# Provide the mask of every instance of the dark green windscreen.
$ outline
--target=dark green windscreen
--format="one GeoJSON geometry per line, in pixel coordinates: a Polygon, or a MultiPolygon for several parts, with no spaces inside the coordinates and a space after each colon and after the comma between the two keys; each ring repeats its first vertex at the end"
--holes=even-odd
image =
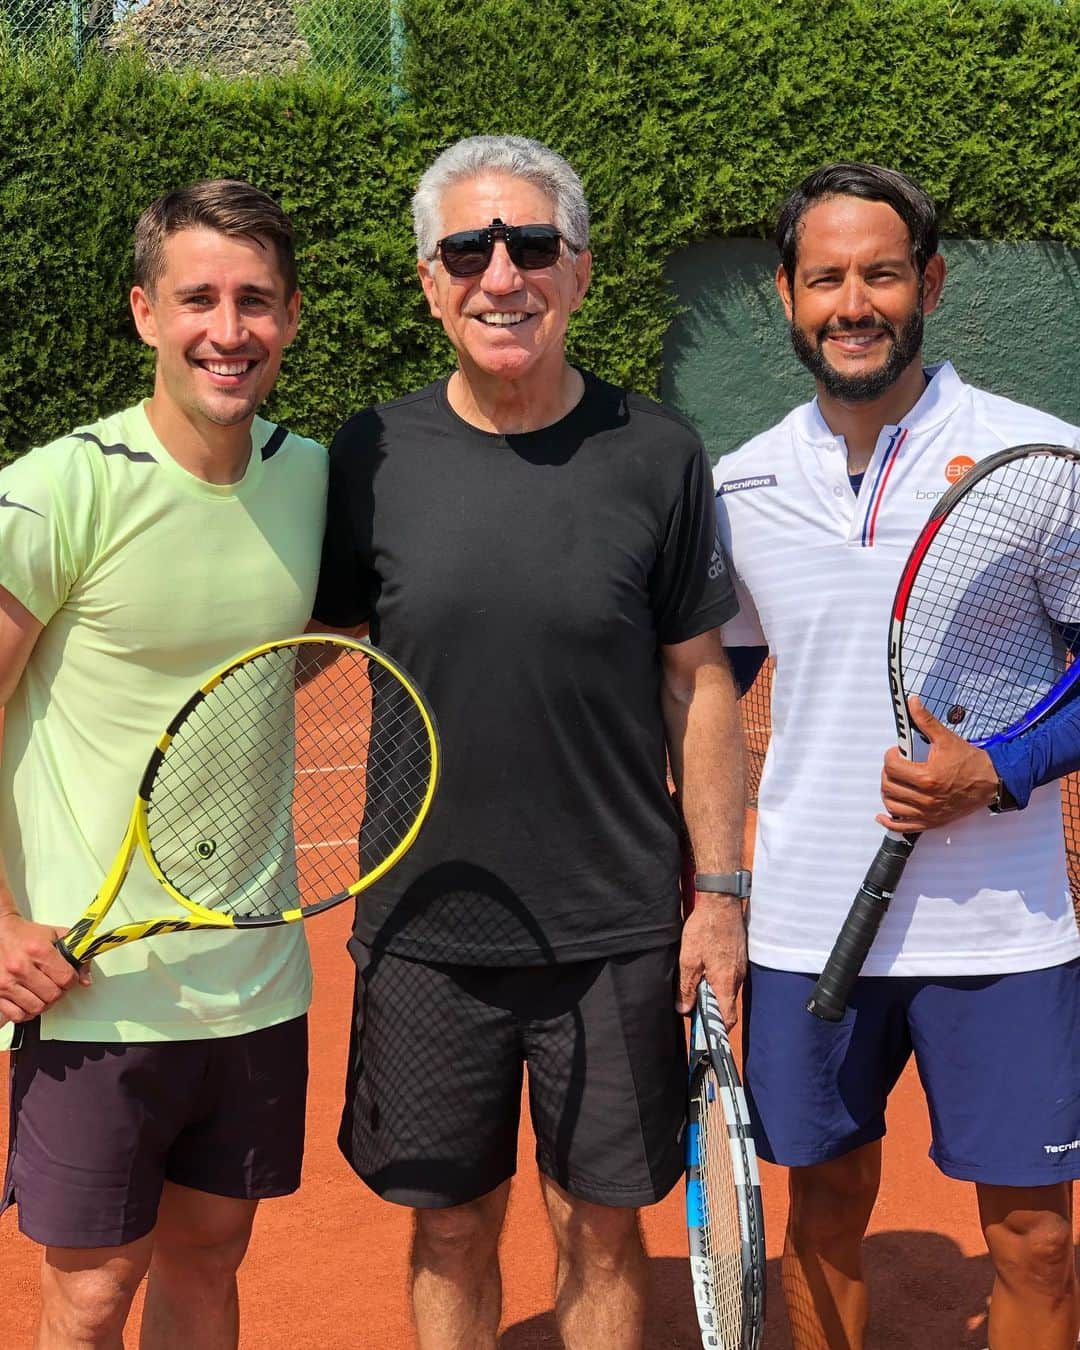
{"type": "MultiPolygon", "coordinates": [[[[662,397],[692,418],[714,459],[781,419],[792,406],[813,396],[812,381],[792,353],[773,278],[778,256],[772,243],[758,239],[730,238],[702,242],[672,257],[667,270],[682,310],[665,341],[662,397]]],[[[927,319],[925,353],[928,363],[950,358],[963,378],[986,389],[1042,408],[1080,425],[1080,251],[1052,243],[998,243],[951,239],[941,246],[949,269],[941,307],[927,319]]]]}

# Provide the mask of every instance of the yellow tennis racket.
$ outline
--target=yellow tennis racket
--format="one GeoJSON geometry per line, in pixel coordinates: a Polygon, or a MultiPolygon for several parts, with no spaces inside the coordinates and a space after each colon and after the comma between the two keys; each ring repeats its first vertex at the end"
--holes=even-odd
{"type": "Polygon", "coordinates": [[[194,692],[170,723],[146,766],[120,850],[94,900],[56,947],[76,967],[116,947],[148,936],[199,929],[256,928],[298,921],[359,894],[392,868],[413,843],[430,808],[439,773],[439,744],[434,719],[421,694],[399,665],[368,643],[315,634],[264,644],[228,662],[194,692]],[[126,923],[100,931],[139,850],[156,880],[183,911],[126,923]]]}

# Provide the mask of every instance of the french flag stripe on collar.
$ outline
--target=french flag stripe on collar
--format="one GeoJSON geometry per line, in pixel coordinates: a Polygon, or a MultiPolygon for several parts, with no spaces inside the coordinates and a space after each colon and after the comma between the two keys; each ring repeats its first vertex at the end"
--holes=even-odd
{"type": "Polygon", "coordinates": [[[906,428],[898,427],[892,438],[879,466],[878,473],[866,511],[861,539],[863,547],[872,547],[874,542],[877,518],[886,489],[888,480],[908,433],[906,428]]]}

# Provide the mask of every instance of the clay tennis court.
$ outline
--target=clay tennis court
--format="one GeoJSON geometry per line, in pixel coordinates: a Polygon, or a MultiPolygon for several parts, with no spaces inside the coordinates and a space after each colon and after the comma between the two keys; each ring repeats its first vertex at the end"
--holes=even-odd
{"type": "MultiPolygon", "coordinates": [[[[353,1175],[337,1152],[335,1138],[343,1084],[353,969],[344,947],[351,916],[341,908],[314,920],[307,926],[317,978],[312,1025],[308,1142],[302,1191],[296,1196],[263,1204],[242,1276],[242,1350],[394,1350],[412,1346],[405,1289],[410,1225],[404,1212],[376,1200],[353,1175]]],[[[917,1077],[909,1067],[890,1104],[882,1188],[865,1247],[874,1308],[868,1344],[876,1350],[981,1350],[986,1345],[985,1313],[992,1275],[975,1214],[973,1187],[942,1177],[927,1158],[930,1131],[917,1077]]],[[[505,1293],[502,1350],[542,1350],[560,1345],[551,1311],[554,1258],[532,1166],[532,1142],[525,1125],[520,1141],[519,1168],[502,1247],[505,1293]]],[[[646,1350],[694,1350],[699,1344],[688,1269],[681,1189],[643,1215],[653,1286],[646,1350]]],[[[0,1270],[3,1276],[0,1324],[1,1350],[20,1350],[29,1345],[37,1272],[37,1250],[18,1233],[14,1211],[0,1220],[0,1270]]],[[[791,1350],[778,1284],[786,1205],[784,1171],[763,1165],[770,1308],[764,1350],[791,1350]]],[[[0,1144],[6,1147],[6,1079],[0,1097],[0,1144]]],[[[136,1346],[138,1305],[127,1334],[127,1345],[136,1346]]],[[[762,718],[750,703],[748,720],[762,718]]]]}
{"type": "MultiPolygon", "coordinates": [[[[344,949],[350,916],[339,909],[308,925],[317,976],[312,1021],[312,1071],[304,1186],[297,1196],[263,1204],[242,1278],[243,1350],[392,1350],[412,1346],[404,1287],[410,1226],[402,1212],[376,1200],[353,1175],[336,1150],[335,1139],[344,1072],[352,965],[344,949]]],[[[926,1157],[929,1130],[917,1080],[909,1072],[893,1099],[883,1188],[866,1249],[875,1302],[871,1344],[884,1350],[981,1350],[986,1340],[981,1328],[991,1275],[975,1217],[971,1187],[942,1178],[926,1157]]],[[[522,1132],[520,1165],[502,1250],[505,1277],[504,1350],[538,1350],[559,1345],[551,1312],[553,1253],[531,1168],[531,1139],[522,1132]]],[[[697,1345],[680,1190],[644,1216],[654,1285],[647,1350],[690,1350],[697,1345]]],[[[4,1291],[0,1306],[0,1347],[22,1350],[29,1342],[37,1263],[36,1251],[17,1231],[16,1215],[10,1211],[0,1223],[0,1263],[4,1291]]],[[[778,1268],[786,1206],[783,1171],[765,1166],[764,1176],[771,1313],[764,1345],[771,1350],[790,1346],[780,1301],[778,1268]]],[[[136,1333],[129,1328],[128,1345],[137,1345],[136,1333]]]]}

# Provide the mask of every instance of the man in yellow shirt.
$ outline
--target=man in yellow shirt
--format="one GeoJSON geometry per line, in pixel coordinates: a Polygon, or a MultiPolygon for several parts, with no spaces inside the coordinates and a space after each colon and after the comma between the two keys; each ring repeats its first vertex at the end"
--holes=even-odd
{"type": "MultiPolygon", "coordinates": [[[[257,417],[297,327],[299,304],[291,222],[268,196],[244,183],[220,179],[169,193],[148,207],[137,224],[132,309],[138,332],[158,355],[151,398],[32,451],[0,473],[0,700],[5,710],[0,799],[0,1037],[15,1034],[12,1129],[2,1205],[17,1202],[21,1229],[44,1247],[38,1349],[119,1345],[134,1290],[149,1270],[141,1345],[220,1348],[238,1343],[237,1275],[258,1199],[296,1189],[302,1152],[310,971],[303,934],[293,927],[246,934],[175,934],[117,949],[77,976],[51,945],[84,909],[113,857],[148,753],[176,708],[208,673],[240,649],[302,630],[311,611],[325,509],[326,457],[321,448],[257,417]]],[[[138,857],[111,916],[117,923],[161,910],[158,886],[138,857]]]]}

